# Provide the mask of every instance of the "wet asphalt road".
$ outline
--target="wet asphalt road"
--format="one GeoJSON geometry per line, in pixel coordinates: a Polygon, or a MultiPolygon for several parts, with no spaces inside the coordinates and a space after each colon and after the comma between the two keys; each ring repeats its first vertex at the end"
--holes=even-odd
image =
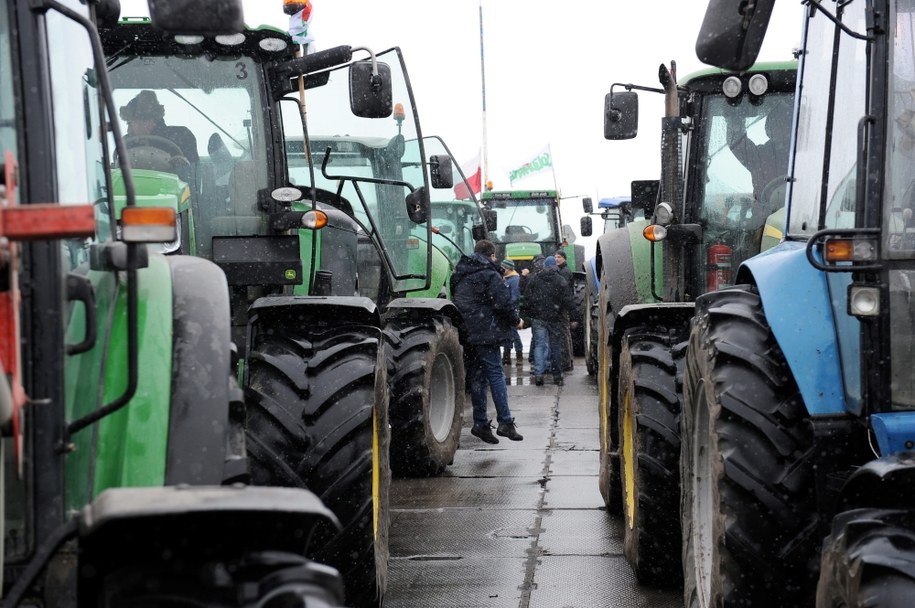
{"type": "MultiPolygon", "coordinates": [[[[498,445],[486,444],[469,433],[472,418],[468,394],[460,448],[453,463],[440,478],[393,480],[389,575],[385,608],[474,608],[478,607],[533,608],[681,608],[681,590],[655,590],[640,588],[622,554],[622,519],[607,513],[598,489],[599,443],[596,383],[587,374],[583,358],[576,358],[574,371],[568,373],[564,387],[556,387],[548,380],[539,388],[531,383],[529,363],[506,366],[510,406],[523,441],[514,443],[502,437],[498,445]]],[[[490,417],[496,417],[490,402],[490,417]]]]}

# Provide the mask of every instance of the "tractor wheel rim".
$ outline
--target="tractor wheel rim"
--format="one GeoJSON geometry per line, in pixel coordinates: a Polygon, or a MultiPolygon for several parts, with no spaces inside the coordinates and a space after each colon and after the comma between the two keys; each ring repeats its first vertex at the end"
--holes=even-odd
{"type": "Polygon", "coordinates": [[[635,505],[635,451],[633,430],[632,399],[632,391],[628,387],[624,394],[622,404],[623,409],[622,447],[624,477],[626,517],[626,524],[631,531],[634,527],[635,505]]]}
{"type": "Polygon", "coordinates": [[[452,422],[454,418],[456,394],[453,365],[449,357],[443,353],[438,353],[433,362],[429,391],[429,421],[432,433],[435,439],[440,442],[445,440],[452,431],[452,422]]]}
{"type": "Polygon", "coordinates": [[[713,521],[716,510],[713,501],[714,481],[712,477],[712,458],[710,452],[710,415],[705,393],[704,381],[700,381],[699,385],[693,393],[696,397],[695,422],[692,444],[692,461],[691,484],[692,488],[691,509],[691,519],[693,555],[692,555],[695,571],[696,594],[701,607],[710,606],[712,581],[713,556],[715,551],[713,521]]]}

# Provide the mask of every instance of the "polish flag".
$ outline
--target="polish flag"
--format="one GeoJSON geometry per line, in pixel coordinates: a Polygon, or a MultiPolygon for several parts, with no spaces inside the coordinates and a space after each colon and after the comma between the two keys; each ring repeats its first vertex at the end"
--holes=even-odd
{"type": "Polygon", "coordinates": [[[473,159],[461,165],[461,169],[466,179],[466,183],[460,182],[454,186],[455,198],[459,200],[472,198],[471,192],[479,194],[481,191],[481,169],[480,154],[478,153],[473,159]]]}

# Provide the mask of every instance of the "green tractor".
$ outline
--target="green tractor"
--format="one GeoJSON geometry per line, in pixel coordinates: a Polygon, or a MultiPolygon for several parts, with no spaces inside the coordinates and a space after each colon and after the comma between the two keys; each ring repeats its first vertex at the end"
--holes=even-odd
{"type": "MultiPolygon", "coordinates": [[[[599,284],[600,278],[597,272],[597,259],[592,257],[581,261],[581,267],[585,277],[585,289],[582,314],[584,325],[583,336],[585,347],[586,368],[589,375],[596,376],[598,363],[599,305],[599,284]]],[[[603,226],[601,234],[623,227],[635,219],[630,195],[598,199],[598,212],[594,212],[592,199],[583,197],[582,234],[593,232],[591,216],[599,218],[603,226]]]]}
{"type": "Polygon", "coordinates": [[[662,125],[662,178],[657,182],[633,181],[632,206],[646,216],[597,238],[596,272],[599,277],[598,383],[601,440],[599,486],[607,508],[624,516],[624,553],[641,584],[669,586],[681,580],[679,486],[681,377],[686,343],[697,296],[732,284],[731,267],[778,241],[782,224],[791,109],[794,95],[796,66],[795,62],[759,64],[741,73],[707,69],[677,81],[675,64],[659,68],[662,89],[620,84],[627,91],[610,91],[605,100],[605,136],[609,139],[627,139],[637,136],[638,96],[634,89],[665,94],[665,115],[662,125]]]}
{"type": "MultiPolygon", "coordinates": [[[[30,2],[0,1],[0,140],[4,148],[3,197],[4,266],[0,302],[0,356],[3,366],[0,412],[3,422],[3,605],[104,606],[186,604],[214,606],[261,605],[265,602],[318,603],[333,607],[343,602],[343,586],[337,571],[306,558],[337,533],[339,521],[312,493],[300,488],[256,488],[235,483],[248,479],[243,406],[232,368],[228,290],[223,272],[214,264],[198,258],[162,255],[178,238],[176,221],[181,189],[139,195],[128,165],[111,165],[111,152],[126,158],[96,24],[117,18],[118,3],[57,0],[30,2]],[[51,40],[67,40],[65,51],[51,50],[51,40]]],[[[242,27],[240,3],[222,2],[218,16],[182,11],[186,3],[157,0],[150,10],[160,32],[230,35],[242,27]]]]}
{"type": "MultiPolygon", "coordinates": [[[[560,197],[558,192],[551,190],[534,191],[524,190],[509,191],[486,191],[481,194],[481,200],[487,217],[490,240],[495,243],[498,259],[512,259],[519,273],[524,269],[530,269],[534,258],[538,256],[549,256],[561,248],[566,254],[567,264],[573,275],[573,287],[576,304],[575,312],[570,319],[572,326],[572,355],[585,356],[584,319],[586,279],[582,266],[585,259],[584,245],[575,245],[576,236],[570,225],[563,224],[560,212],[560,197]]],[[[582,222],[582,236],[591,236],[590,225],[582,222]]]]}
{"type": "Polygon", "coordinates": [[[383,598],[387,565],[388,492],[391,475],[436,475],[451,463],[458,446],[464,406],[461,318],[448,296],[448,278],[461,253],[486,234],[477,203],[454,198],[452,157],[441,139],[422,136],[400,49],[376,53],[341,46],[300,57],[289,35],[272,28],[247,29],[231,37],[162,36],[147,20],[125,19],[102,33],[116,102],[128,127],[126,140],[132,165],[149,171],[146,196],[181,190],[180,238],[168,247],[215,262],[227,275],[237,375],[245,392],[245,430],[252,484],[312,489],[340,520],[344,529],[317,558],[342,570],[350,604],[371,606],[383,598]],[[131,134],[130,125],[143,101],[162,120],[155,133],[131,134]]]}

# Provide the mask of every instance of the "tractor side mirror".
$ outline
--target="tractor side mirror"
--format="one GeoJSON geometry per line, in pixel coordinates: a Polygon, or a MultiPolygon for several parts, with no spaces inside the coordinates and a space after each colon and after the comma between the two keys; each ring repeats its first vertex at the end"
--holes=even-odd
{"type": "Polygon", "coordinates": [[[497,213],[493,210],[489,209],[484,209],[482,212],[486,226],[487,230],[490,232],[496,232],[498,229],[498,217],[497,213]]]}
{"type": "Polygon", "coordinates": [[[363,118],[385,118],[391,116],[393,109],[392,79],[390,66],[384,63],[376,62],[377,74],[373,72],[373,65],[371,61],[360,61],[352,64],[349,75],[350,104],[352,113],[356,116],[363,118]]]}
{"type": "Polygon", "coordinates": [[[645,217],[650,217],[653,215],[660,187],[660,180],[637,180],[631,182],[631,207],[644,210],[645,217]]]}
{"type": "Polygon", "coordinates": [[[610,140],[622,140],[635,138],[638,130],[638,95],[634,92],[619,92],[615,94],[611,92],[605,96],[604,120],[604,138],[610,140]]]}
{"type": "Polygon", "coordinates": [[[591,197],[584,197],[582,200],[584,213],[589,214],[593,212],[593,205],[591,197]]]}
{"type": "Polygon", "coordinates": [[[416,224],[422,224],[426,222],[428,218],[430,209],[430,200],[425,186],[420,186],[409,194],[405,200],[408,216],[411,221],[416,224]]]}
{"type": "Polygon", "coordinates": [[[590,215],[586,215],[581,218],[580,232],[582,236],[587,237],[592,235],[593,231],[592,219],[590,215]]]}
{"type": "Polygon", "coordinates": [[[487,230],[485,224],[474,224],[471,229],[472,237],[474,241],[479,241],[487,238],[488,236],[487,230]]]}
{"type": "Polygon", "coordinates": [[[432,187],[438,189],[450,188],[454,186],[453,175],[453,166],[451,157],[447,155],[432,155],[430,158],[430,170],[432,187]]]}
{"type": "Polygon", "coordinates": [[[744,0],[709,0],[705,16],[696,43],[696,52],[698,59],[704,63],[729,70],[745,70],[755,62],[761,47],[774,5],[774,0],[756,0],[748,3],[744,0]]]}
{"type": "Polygon", "coordinates": [[[199,34],[208,35],[229,34],[242,32],[244,28],[244,20],[241,0],[211,0],[207,2],[199,2],[199,0],[148,0],[148,5],[151,23],[157,28],[173,34],[199,34]]]}

